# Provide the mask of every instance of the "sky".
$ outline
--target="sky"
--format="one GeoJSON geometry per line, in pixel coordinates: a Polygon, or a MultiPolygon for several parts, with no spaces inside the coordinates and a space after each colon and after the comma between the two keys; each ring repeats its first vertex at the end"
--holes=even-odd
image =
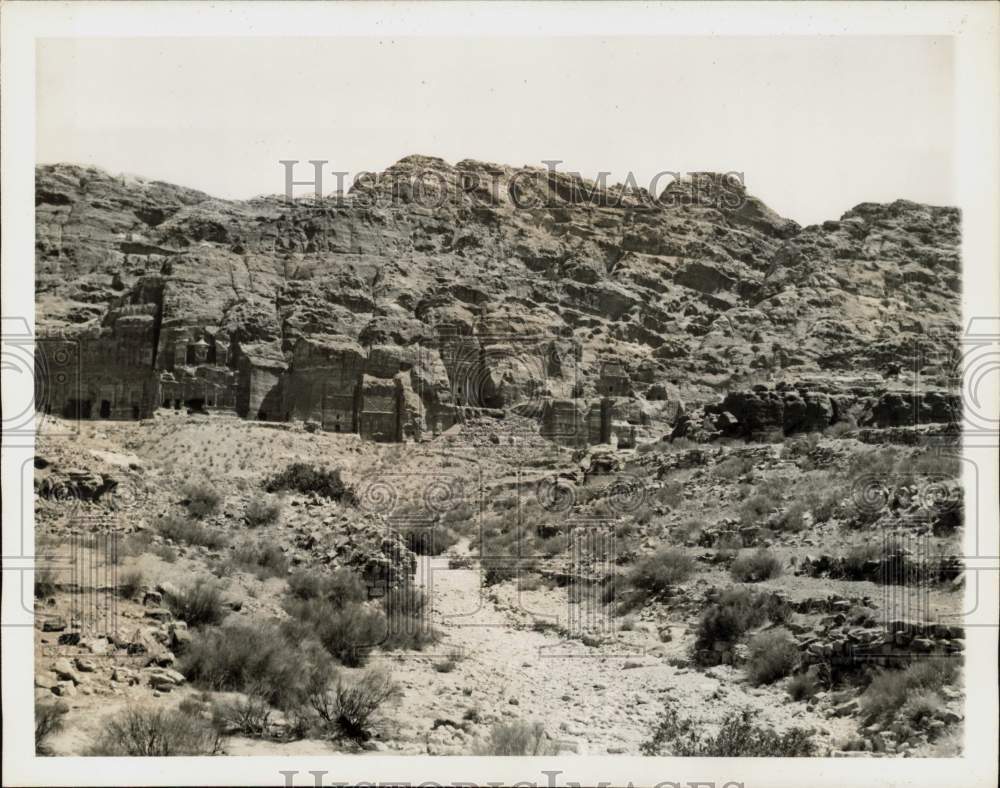
{"type": "Polygon", "coordinates": [[[176,183],[229,199],[284,191],[283,159],[301,160],[295,177],[312,175],[308,159],[328,159],[327,171],[380,171],[408,154],[434,155],[453,163],[468,158],[518,166],[561,160],[560,168],[590,177],[609,171],[608,182],[624,181],[629,171],[644,186],[659,172],[742,171],[747,189],[780,213],[805,225],[837,217],[860,202],[905,199],[942,205],[955,203],[953,147],[953,47],[947,37],[825,37],[288,38],[91,38],[38,40],[36,67],[36,162],[69,162],[176,183]]]}

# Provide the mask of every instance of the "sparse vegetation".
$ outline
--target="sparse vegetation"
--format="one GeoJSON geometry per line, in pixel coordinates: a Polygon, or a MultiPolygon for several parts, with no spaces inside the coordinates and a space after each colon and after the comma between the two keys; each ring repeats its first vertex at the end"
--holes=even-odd
{"type": "Polygon", "coordinates": [[[782,562],[772,553],[764,548],[760,548],[752,553],[737,557],[730,567],[730,572],[734,580],[739,582],[750,583],[760,582],[780,575],[782,571],[782,562]]]}
{"type": "Polygon", "coordinates": [[[808,700],[814,696],[819,690],[816,680],[809,673],[800,673],[791,677],[787,685],[787,690],[789,695],[793,700],[798,701],[808,700]]]}
{"type": "Polygon", "coordinates": [[[123,572],[118,576],[117,583],[118,594],[125,599],[134,599],[144,584],[144,577],[141,570],[136,569],[129,571],[123,572]]]}
{"type": "Polygon", "coordinates": [[[50,565],[46,563],[42,563],[37,566],[34,575],[34,596],[38,599],[44,599],[52,596],[56,591],[58,575],[54,568],[50,565]]]}
{"type": "Polygon", "coordinates": [[[267,701],[259,695],[253,694],[247,697],[231,701],[217,702],[212,709],[212,715],[213,723],[217,729],[229,733],[233,732],[250,737],[264,737],[268,735],[271,725],[271,719],[272,711],[267,701]]]}
{"type": "Polygon", "coordinates": [[[194,684],[211,690],[244,692],[255,695],[277,708],[288,709],[301,704],[314,686],[330,680],[333,675],[333,666],[327,653],[310,634],[292,626],[282,626],[272,622],[229,624],[199,632],[181,658],[179,669],[194,684]]]}
{"type": "Polygon", "coordinates": [[[250,541],[244,542],[234,548],[229,560],[233,568],[249,571],[263,579],[270,577],[281,577],[287,575],[289,563],[288,559],[280,545],[273,541],[264,540],[254,542],[250,541]]]}
{"type": "Polygon", "coordinates": [[[294,491],[305,494],[311,494],[345,503],[354,503],[356,499],[353,490],[343,481],[340,469],[330,469],[318,467],[304,462],[297,462],[289,465],[282,471],[271,477],[265,484],[266,491],[273,492],[284,490],[294,491]]]}
{"type": "Polygon", "coordinates": [[[256,495],[250,499],[245,508],[244,518],[248,528],[257,528],[275,524],[280,520],[283,507],[279,501],[260,495],[256,495]]]}
{"type": "Polygon", "coordinates": [[[303,569],[295,570],[288,578],[289,590],[293,597],[303,600],[324,599],[339,607],[350,602],[360,602],[367,599],[367,589],[361,577],[348,569],[338,569],[329,573],[319,569],[303,569]]]}
{"type": "Polygon", "coordinates": [[[386,671],[367,671],[358,681],[348,682],[340,676],[331,692],[325,689],[311,694],[310,702],[316,713],[332,733],[354,741],[364,741],[370,738],[373,726],[384,703],[402,694],[399,688],[386,671]]]}
{"type": "Polygon", "coordinates": [[[542,723],[515,720],[510,722],[501,722],[493,725],[486,741],[481,744],[476,752],[481,755],[504,756],[539,756],[556,755],[557,746],[548,737],[542,723]]]}
{"type": "Polygon", "coordinates": [[[716,465],[712,470],[712,475],[718,479],[728,481],[734,481],[753,472],[754,464],[751,459],[737,456],[733,456],[726,459],[716,465]]]}
{"type": "Polygon", "coordinates": [[[816,745],[810,731],[796,727],[779,734],[771,728],[758,724],[759,712],[746,708],[735,710],[727,715],[714,735],[701,722],[682,717],[672,708],[668,707],[654,729],[651,738],[642,744],[641,750],[644,755],[669,755],[677,757],[808,757],[816,754],[816,745]]]}
{"type": "Polygon", "coordinates": [[[195,518],[203,518],[218,511],[223,499],[221,494],[207,482],[188,482],[182,488],[183,502],[189,513],[195,518]]]}
{"type": "Polygon", "coordinates": [[[775,624],[786,623],[790,615],[790,611],[786,603],[770,595],[756,593],[748,589],[730,589],[722,594],[718,601],[709,606],[702,614],[698,624],[695,646],[696,654],[700,651],[711,652],[716,643],[732,644],[737,642],[746,632],[768,621],[775,624]]]}
{"type": "Polygon", "coordinates": [[[435,524],[431,526],[414,526],[402,529],[400,533],[410,550],[419,555],[429,555],[433,556],[440,555],[458,542],[460,538],[459,534],[450,528],[442,524],[435,524]]]}
{"type": "Polygon", "coordinates": [[[878,721],[889,723],[903,707],[909,698],[920,692],[936,692],[946,685],[954,684],[958,677],[958,664],[954,658],[925,657],[903,669],[888,669],[880,672],[874,676],[862,698],[862,709],[867,723],[878,721]]]}
{"type": "Polygon", "coordinates": [[[222,751],[220,735],[209,722],[176,710],[131,707],[117,714],[107,721],[104,729],[87,754],[99,756],[141,756],[145,757],[218,755],[222,751]]]}
{"type": "Polygon", "coordinates": [[[360,603],[335,604],[327,600],[315,598],[308,600],[289,600],[285,607],[287,612],[310,631],[330,654],[346,666],[355,667],[365,664],[372,649],[387,642],[387,623],[381,611],[360,603]]]}
{"type": "Polygon", "coordinates": [[[800,651],[797,644],[788,631],[781,628],[777,628],[759,633],[750,640],[749,647],[750,654],[746,669],[749,680],[755,685],[770,684],[790,674],[798,662],[800,651]]]}
{"type": "Polygon", "coordinates": [[[156,521],[155,527],[162,536],[177,543],[202,546],[214,551],[219,550],[228,545],[229,541],[225,534],[218,529],[206,526],[177,512],[173,512],[162,516],[156,521]]]}
{"type": "Polygon", "coordinates": [[[69,707],[62,701],[55,702],[35,702],[35,746],[36,754],[41,755],[50,754],[48,739],[63,728],[65,715],[69,712],[69,707]]]}
{"type": "Polygon", "coordinates": [[[175,617],[186,622],[190,626],[194,627],[215,625],[221,622],[229,612],[223,602],[221,589],[215,582],[201,578],[188,586],[164,595],[164,602],[175,617]]]}
{"type": "Polygon", "coordinates": [[[680,549],[664,546],[652,554],[640,560],[629,575],[628,580],[632,587],[650,596],[655,596],[688,579],[694,570],[695,564],[694,560],[680,549]]]}

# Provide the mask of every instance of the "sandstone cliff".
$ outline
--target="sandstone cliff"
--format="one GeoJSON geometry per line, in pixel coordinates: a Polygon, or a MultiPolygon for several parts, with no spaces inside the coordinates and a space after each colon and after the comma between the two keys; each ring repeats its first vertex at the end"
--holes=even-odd
{"type": "Polygon", "coordinates": [[[317,383],[316,360],[341,358],[354,374],[397,380],[382,392],[423,429],[462,406],[489,408],[532,407],[550,398],[627,397],[640,400],[655,421],[662,412],[674,419],[680,399],[716,401],[727,391],[770,380],[809,378],[913,366],[913,348],[929,337],[955,338],[960,320],[959,211],[901,201],[885,205],[863,204],[822,225],[799,228],[735,185],[698,175],[716,186],[695,194],[690,183],[673,184],[660,195],[614,187],[603,189],[567,174],[465,161],[453,166],[437,159],[412,155],[337,198],[288,201],[279,196],[227,202],[181,187],[62,164],[36,168],[36,310],[39,333],[142,345],[133,366],[170,374],[164,401],[190,400],[192,390],[215,391],[204,397],[267,418],[311,415],[329,426],[356,408],[361,386],[317,383]],[[226,372],[247,382],[241,394],[224,393],[226,372]]]}

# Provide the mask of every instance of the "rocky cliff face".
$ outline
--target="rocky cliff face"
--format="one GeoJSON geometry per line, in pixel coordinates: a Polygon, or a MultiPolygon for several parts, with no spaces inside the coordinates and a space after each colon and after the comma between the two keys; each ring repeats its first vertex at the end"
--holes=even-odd
{"type": "MultiPolygon", "coordinates": [[[[625,395],[639,401],[651,419],[676,417],[679,399],[711,401],[731,389],[777,378],[826,377],[912,365],[913,347],[930,336],[957,337],[960,315],[959,211],[899,201],[887,205],[861,204],[836,220],[805,228],[779,216],[735,184],[704,174],[652,196],[640,189],[600,188],[567,174],[465,161],[453,166],[438,159],[411,155],[337,198],[288,202],[281,196],[226,202],[189,189],[67,165],[40,166],[36,172],[36,310],[39,333],[145,343],[148,351],[131,356],[169,375],[183,398],[210,380],[245,379],[244,413],[254,415],[268,403],[269,417],[309,413],[325,424],[343,418],[363,392],[343,381],[344,357],[355,374],[396,380],[392,387],[401,432],[426,429],[459,407],[528,408],[550,398],[578,399],[625,395]]],[[[231,402],[234,395],[215,393],[211,400],[231,402]]]]}

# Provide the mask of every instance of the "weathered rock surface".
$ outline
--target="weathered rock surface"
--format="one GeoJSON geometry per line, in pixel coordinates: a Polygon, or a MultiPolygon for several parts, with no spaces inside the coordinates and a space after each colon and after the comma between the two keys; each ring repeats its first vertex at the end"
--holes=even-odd
{"type": "MultiPolygon", "coordinates": [[[[540,414],[542,400],[606,396],[603,368],[614,363],[625,395],[662,403],[665,385],[679,385],[678,401],[709,401],[716,391],[772,375],[909,368],[928,340],[940,350],[956,339],[959,323],[959,211],[907,202],[859,205],[837,220],[804,228],[777,215],[741,187],[705,174],[656,195],[614,187],[602,190],[569,174],[411,155],[337,199],[287,201],[281,196],[228,202],[185,188],[65,164],[36,168],[36,288],[39,331],[67,342],[46,355],[49,365],[68,362],[85,377],[83,399],[69,403],[69,392],[50,382],[47,407],[89,417],[136,418],[163,404],[236,408],[242,414],[265,419],[304,418],[331,429],[364,420],[354,402],[372,369],[393,388],[370,399],[395,399],[394,425],[376,414],[367,420],[373,432],[403,435],[450,425],[456,407],[519,408],[540,414]]],[[[801,391],[799,401],[784,395],[737,399],[725,411],[750,431],[774,423],[790,431],[830,422],[832,402],[801,391]]],[[[873,424],[902,424],[911,411],[935,413],[946,405],[925,399],[919,403],[886,401],[873,411],[873,424]]],[[[923,362],[929,375],[948,374],[938,357],[923,362]]],[[[679,411],[669,408],[657,417],[670,424],[679,411]]]]}

